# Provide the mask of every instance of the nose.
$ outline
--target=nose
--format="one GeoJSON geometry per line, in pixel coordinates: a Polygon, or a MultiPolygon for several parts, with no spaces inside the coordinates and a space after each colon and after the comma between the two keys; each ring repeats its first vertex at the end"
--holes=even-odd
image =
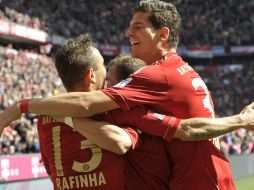
{"type": "Polygon", "coordinates": [[[130,38],[131,35],[133,35],[133,33],[130,27],[129,27],[125,33],[125,37],[128,38],[130,38]]]}

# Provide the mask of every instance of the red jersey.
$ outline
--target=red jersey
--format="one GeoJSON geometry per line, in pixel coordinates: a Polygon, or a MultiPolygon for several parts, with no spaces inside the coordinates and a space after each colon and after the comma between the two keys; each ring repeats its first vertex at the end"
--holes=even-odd
{"type": "MultiPolygon", "coordinates": [[[[66,189],[73,190],[92,189],[90,190],[106,189],[110,190],[115,189],[124,189],[123,176],[123,156],[118,155],[108,151],[104,150],[90,142],[90,141],[80,134],[64,124],[57,122],[50,116],[39,116],[38,129],[42,157],[47,172],[51,177],[55,190],[59,190],[66,189]]],[[[130,128],[123,129],[128,133],[134,145],[136,143],[138,135],[135,131],[130,128]]]]}
{"type": "Polygon", "coordinates": [[[180,123],[181,119],[176,118],[171,116],[161,114],[153,112],[154,111],[144,108],[145,107],[136,106],[125,112],[119,109],[102,114],[98,114],[96,118],[101,120],[105,119],[109,122],[113,123],[119,126],[126,125],[131,126],[137,129],[141,130],[141,131],[154,136],[160,137],[168,141],[171,141],[175,133],[176,129],[180,123]]]}
{"type": "MultiPolygon", "coordinates": [[[[164,114],[171,115],[175,117],[185,119],[195,117],[214,117],[214,110],[212,101],[206,85],[197,73],[175,53],[170,52],[161,60],[156,65],[146,66],[125,80],[110,88],[101,90],[106,94],[112,98],[125,111],[137,105],[149,105],[152,110],[164,114]]],[[[210,141],[188,142],[184,142],[177,140],[173,140],[167,143],[167,149],[173,163],[172,177],[170,181],[170,185],[171,189],[189,189],[204,190],[202,189],[212,190],[217,188],[230,190],[235,189],[232,178],[228,161],[222,154],[210,141]]]]}
{"type": "MultiPolygon", "coordinates": [[[[168,155],[164,141],[160,138],[156,137],[143,133],[139,135],[139,142],[136,148],[129,152],[124,156],[124,179],[125,189],[128,190],[144,189],[149,190],[159,189],[162,190],[168,190],[169,186],[168,182],[170,177],[171,168],[171,164],[169,161],[168,155]]],[[[119,126],[127,124],[129,126],[138,123],[135,127],[142,128],[143,125],[148,125],[151,130],[154,124],[160,124],[162,131],[166,131],[169,125],[167,124],[168,120],[165,120],[165,122],[158,121],[151,116],[149,111],[141,108],[135,108],[127,112],[123,112],[120,110],[116,110],[102,114],[96,116],[96,119],[104,120],[119,126]],[[144,117],[139,117],[139,115],[144,117]]],[[[161,132],[159,136],[164,134],[164,132],[161,132]]],[[[165,135],[169,138],[170,138],[170,135],[165,135]]],[[[176,131],[174,129],[168,131],[176,131]]]]}

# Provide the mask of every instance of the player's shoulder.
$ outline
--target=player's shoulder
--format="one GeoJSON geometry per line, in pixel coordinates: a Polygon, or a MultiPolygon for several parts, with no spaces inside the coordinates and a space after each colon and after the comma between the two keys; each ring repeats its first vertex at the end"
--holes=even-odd
{"type": "Polygon", "coordinates": [[[162,67],[159,65],[147,65],[149,66],[145,66],[137,71],[133,74],[130,76],[145,76],[143,77],[150,76],[159,75],[163,75],[164,72],[162,67]]]}

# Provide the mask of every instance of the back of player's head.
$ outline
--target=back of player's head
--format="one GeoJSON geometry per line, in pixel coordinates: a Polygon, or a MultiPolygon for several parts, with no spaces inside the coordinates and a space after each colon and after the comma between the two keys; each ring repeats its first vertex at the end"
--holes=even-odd
{"type": "Polygon", "coordinates": [[[85,74],[89,71],[89,69],[97,70],[97,64],[98,56],[95,52],[94,54],[95,49],[92,42],[92,38],[90,34],[85,34],[87,35],[81,35],[75,38],[70,40],[63,46],[57,50],[56,55],[55,65],[59,75],[66,89],[69,91],[73,90],[73,88],[75,84],[83,79],[85,74]]]}
{"type": "Polygon", "coordinates": [[[131,74],[132,74],[143,67],[146,66],[145,62],[139,59],[131,57],[130,55],[120,55],[110,61],[109,66],[109,71],[106,79],[110,80],[112,81],[106,81],[110,83],[109,86],[110,86],[114,85],[122,80],[126,79],[131,74]]]}
{"type": "Polygon", "coordinates": [[[169,44],[172,48],[176,48],[178,46],[180,31],[181,33],[181,18],[176,8],[173,4],[166,2],[158,0],[141,0],[136,7],[133,8],[132,13],[133,14],[137,13],[138,12],[143,12],[148,13],[149,17],[148,16],[149,21],[154,29],[158,29],[164,27],[168,27],[170,30],[169,44]]]}

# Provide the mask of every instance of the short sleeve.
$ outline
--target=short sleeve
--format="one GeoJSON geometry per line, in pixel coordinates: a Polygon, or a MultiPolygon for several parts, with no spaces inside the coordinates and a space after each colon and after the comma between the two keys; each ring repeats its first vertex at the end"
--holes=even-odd
{"type": "Polygon", "coordinates": [[[132,150],[136,148],[137,146],[138,141],[139,137],[139,135],[137,131],[129,127],[123,127],[123,129],[129,136],[132,142],[132,150]]]}
{"type": "Polygon", "coordinates": [[[107,112],[104,116],[104,117],[107,121],[112,123],[113,122],[117,124],[118,125],[125,125],[133,127],[151,135],[157,136],[169,141],[172,139],[179,124],[181,120],[177,118],[170,116],[157,113],[154,112],[143,107],[137,106],[133,108],[126,112],[124,112],[120,110],[116,110],[109,112],[107,112]]]}
{"type": "Polygon", "coordinates": [[[122,81],[113,87],[104,89],[101,91],[110,97],[125,111],[129,110],[133,106],[147,104],[151,105],[160,102],[162,102],[168,99],[168,94],[169,88],[168,84],[167,77],[163,69],[158,65],[153,65],[155,66],[150,66],[142,68],[138,73],[132,75],[127,79],[122,81]]]}

